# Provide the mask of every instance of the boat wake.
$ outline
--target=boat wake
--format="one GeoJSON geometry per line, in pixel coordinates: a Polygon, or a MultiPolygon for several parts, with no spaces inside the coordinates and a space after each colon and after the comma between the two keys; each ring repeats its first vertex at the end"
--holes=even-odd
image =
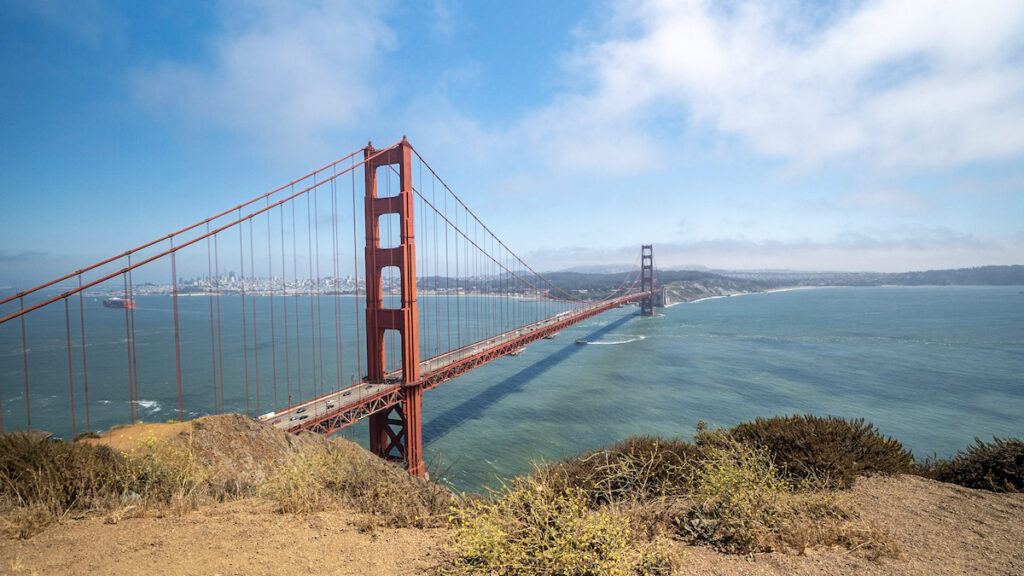
{"type": "Polygon", "coordinates": [[[586,341],[585,343],[589,345],[617,345],[626,344],[638,341],[644,340],[646,336],[640,335],[618,340],[602,340],[586,341]]]}

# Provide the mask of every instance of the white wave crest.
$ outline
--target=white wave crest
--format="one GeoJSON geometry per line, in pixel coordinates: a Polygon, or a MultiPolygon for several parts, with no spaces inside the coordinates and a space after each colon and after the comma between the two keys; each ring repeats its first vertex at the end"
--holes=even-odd
{"type": "Polygon", "coordinates": [[[161,408],[159,402],[154,400],[137,400],[139,401],[134,401],[137,405],[143,408],[152,410],[154,412],[160,411],[161,408]]]}

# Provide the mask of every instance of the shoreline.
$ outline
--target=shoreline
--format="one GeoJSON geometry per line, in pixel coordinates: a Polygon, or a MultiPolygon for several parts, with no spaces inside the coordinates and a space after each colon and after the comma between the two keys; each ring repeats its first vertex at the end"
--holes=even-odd
{"type": "MultiPolygon", "coordinates": [[[[809,290],[827,287],[825,286],[794,286],[790,287],[778,288],[752,292],[739,292],[733,294],[710,296],[683,302],[674,303],[665,307],[670,307],[682,304],[693,304],[710,300],[749,295],[765,294],[803,290],[809,290]]],[[[840,286],[826,286],[829,287],[842,287],[840,286]]]]}

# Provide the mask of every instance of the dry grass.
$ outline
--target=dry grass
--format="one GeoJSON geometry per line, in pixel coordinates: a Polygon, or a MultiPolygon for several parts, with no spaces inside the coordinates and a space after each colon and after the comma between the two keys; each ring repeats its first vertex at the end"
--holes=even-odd
{"type": "Polygon", "coordinates": [[[3,510],[5,534],[26,538],[65,516],[96,512],[116,512],[123,515],[126,509],[136,510],[156,506],[177,510],[192,509],[202,486],[202,468],[187,447],[152,444],[135,453],[123,454],[106,446],[57,441],[37,433],[11,433],[0,435],[0,506],[3,510]]]}
{"type": "Polygon", "coordinates": [[[342,442],[306,447],[296,452],[282,464],[262,489],[262,493],[276,501],[281,512],[298,513],[317,512],[340,504],[374,515],[385,525],[396,527],[425,527],[443,524],[448,509],[454,502],[454,495],[442,487],[410,476],[400,467],[381,461],[356,445],[342,442]]]}
{"type": "Polygon", "coordinates": [[[443,524],[454,497],[446,488],[408,476],[400,467],[379,460],[349,441],[282,433],[239,415],[207,417],[184,425],[159,425],[153,434],[147,433],[153,425],[120,428],[108,438],[123,450],[115,450],[102,443],[107,437],[71,443],[51,440],[41,434],[0,434],[0,528],[5,534],[25,538],[70,515],[101,514],[111,523],[142,514],[178,514],[193,510],[202,503],[262,495],[271,496],[282,512],[305,513],[341,505],[371,514],[382,525],[423,527],[443,524]]]}

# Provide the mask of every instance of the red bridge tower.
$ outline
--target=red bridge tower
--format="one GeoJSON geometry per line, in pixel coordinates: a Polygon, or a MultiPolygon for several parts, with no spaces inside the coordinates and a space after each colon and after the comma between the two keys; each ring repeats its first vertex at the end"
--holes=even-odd
{"type": "Polygon", "coordinates": [[[642,245],[641,266],[641,291],[647,294],[641,301],[641,316],[653,316],[654,302],[654,292],[653,248],[652,245],[642,245]]]}
{"type": "Polygon", "coordinates": [[[399,332],[401,343],[401,362],[402,402],[391,409],[373,414],[369,419],[370,450],[379,456],[389,460],[404,462],[409,473],[421,477],[425,475],[422,451],[421,420],[421,387],[415,384],[419,379],[419,333],[416,282],[416,262],[414,238],[414,194],[412,185],[411,146],[404,137],[400,143],[371,159],[378,152],[370,144],[364,149],[365,167],[365,216],[366,246],[365,250],[367,362],[368,366],[367,379],[372,382],[384,382],[387,377],[385,341],[385,331],[392,330],[399,332]],[[386,307],[383,297],[382,272],[385,267],[396,267],[400,273],[401,295],[398,309],[386,307]],[[390,170],[393,165],[398,165],[400,183],[398,194],[390,197],[379,197],[377,184],[377,169],[383,167],[390,170]],[[398,214],[400,238],[398,246],[382,248],[380,238],[380,218],[392,214],[398,214]]]}

